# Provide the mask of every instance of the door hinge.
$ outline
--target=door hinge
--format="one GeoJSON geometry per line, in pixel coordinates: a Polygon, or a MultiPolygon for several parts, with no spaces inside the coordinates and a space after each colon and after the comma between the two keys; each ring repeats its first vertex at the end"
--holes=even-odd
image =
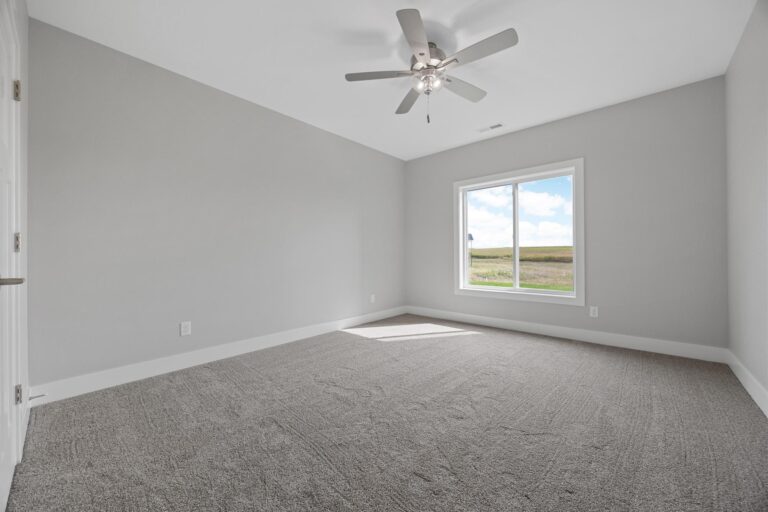
{"type": "Polygon", "coordinates": [[[21,81],[19,80],[14,80],[13,85],[13,97],[15,101],[21,101],[21,81]]]}
{"type": "Polygon", "coordinates": [[[22,386],[21,384],[17,384],[15,387],[15,404],[18,405],[22,403],[23,399],[22,386]]]}
{"type": "Polygon", "coordinates": [[[14,233],[14,252],[19,253],[21,250],[21,235],[19,232],[15,232],[17,233],[14,233]]]}

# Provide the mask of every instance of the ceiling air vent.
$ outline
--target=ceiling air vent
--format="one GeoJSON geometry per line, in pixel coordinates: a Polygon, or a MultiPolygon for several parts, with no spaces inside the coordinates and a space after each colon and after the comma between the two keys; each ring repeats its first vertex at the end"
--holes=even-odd
{"type": "Polygon", "coordinates": [[[503,127],[503,123],[498,123],[482,128],[478,131],[482,133],[498,129],[503,127]]]}

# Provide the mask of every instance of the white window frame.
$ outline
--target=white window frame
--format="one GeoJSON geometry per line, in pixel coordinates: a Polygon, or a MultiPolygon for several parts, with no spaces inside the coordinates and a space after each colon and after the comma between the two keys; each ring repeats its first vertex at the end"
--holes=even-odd
{"type": "MultiPolygon", "coordinates": [[[[585,306],[585,246],[584,223],[584,158],[569,160],[456,182],[454,184],[454,277],[456,294],[477,297],[507,299],[581,306],[585,306]],[[573,268],[574,290],[570,292],[550,290],[515,288],[504,288],[494,289],[490,287],[474,286],[467,283],[466,276],[468,265],[466,195],[468,191],[509,184],[515,184],[538,179],[557,177],[565,175],[573,175],[573,268]]],[[[517,185],[514,189],[514,246],[519,248],[517,185]]],[[[515,249],[515,282],[519,284],[519,251],[515,249]]]]}

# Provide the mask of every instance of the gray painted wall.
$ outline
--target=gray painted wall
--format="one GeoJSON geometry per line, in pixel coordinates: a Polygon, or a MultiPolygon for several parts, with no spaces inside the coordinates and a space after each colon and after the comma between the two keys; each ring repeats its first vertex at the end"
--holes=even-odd
{"type": "Polygon", "coordinates": [[[733,57],[726,76],[728,168],[727,178],[728,198],[728,258],[730,329],[731,350],[763,385],[768,387],[768,0],[759,0],[733,57]]]}
{"type": "Polygon", "coordinates": [[[726,184],[725,79],[717,78],[408,162],[408,164],[33,20],[31,24],[30,264],[31,382],[35,384],[250,337],[407,304],[505,318],[717,346],[727,346],[726,184]],[[453,181],[576,157],[585,157],[586,207],[587,303],[600,306],[600,319],[589,319],[586,308],[458,296],[453,293],[453,252],[452,185],[453,181]],[[193,321],[192,337],[178,337],[178,321],[193,321]]]}
{"type": "Polygon", "coordinates": [[[31,61],[30,214],[30,344],[31,384],[36,384],[241,339],[398,306],[403,303],[403,162],[33,20],[30,27],[31,61]],[[178,321],[193,321],[193,336],[178,337],[178,321]],[[367,301],[370,293],[378,295],[375,305],[367,301]]]}
{"type": "Polygon", "coordinates": [[[408,304],[459,312],[715,346],[726,346],[728,333],[727,304],[725,170],[726,165],[724,79],[720,77],[415,160],[406,164],[407,271],[406,290],[408,304]],[[453,181],[584,156],[585,160],[586,303],[600,306],[600,319],[589,318],[587,308],[558,305],[458,296],[453,291],[453,252],[452,185],[453,181]]]}

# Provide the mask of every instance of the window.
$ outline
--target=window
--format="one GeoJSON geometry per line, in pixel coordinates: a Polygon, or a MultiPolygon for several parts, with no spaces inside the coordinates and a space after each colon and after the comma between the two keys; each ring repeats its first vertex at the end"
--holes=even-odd
{"type": "Polygon", "coordinates": [[[457,244],[456,273],[456,292],[460,294],[578,305],[584,305],[583,184],[583,159],[557,163],[455,183],[457,244]]]}

